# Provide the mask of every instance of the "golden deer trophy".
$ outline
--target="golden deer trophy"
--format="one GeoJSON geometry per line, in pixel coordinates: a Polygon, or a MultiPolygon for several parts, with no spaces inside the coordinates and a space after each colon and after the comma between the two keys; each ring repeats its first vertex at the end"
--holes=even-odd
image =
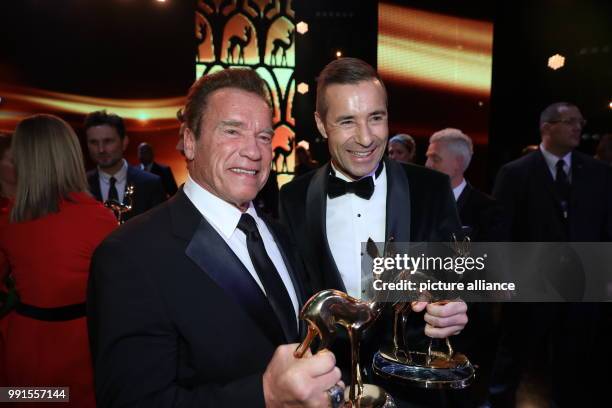
{"type": "Polygon", "coordinates": [[[366,302],[351,297],[343,292],[329,289],[321,291],[310,298],[300,312],[300,318],[306,321],[308,325],[308,331],[306,337],[298,347],[294,354],[296,358],[301,358],[317,335],[320,341],[319,350],[326,348],[332,343],[336,335],[337,325],[344,327],[347,331],[351,347],[351,383],[349,388],[345,390],[345,401],[343,407],[348,408],[392,408],[396,406],[391,396],[380,387],[370,384],[363,384],[359,361],[359,346],[362,332],[373,324],[381,313],[384,304],[380,302],[366,302]]]}
{"type": "Polygon", "coordinates": [[[117,220],[119,225],[123,224],[125,221],[123,218],[124,214],[132,210],[133,206],[133,202],[134,186],[131,184],[127,186],[124,196],[123,204],[116,200],[108,200],[104,203],[105,207],[110,208],[113,212],[117,220]]]}
{"type": "MultiPolygon", "coordinates": [[[[475,377],[475,368],[464,354],[455,352],[448,338],[443,339],[444,346],[442,350],[435,348],[437,341],[431,338],[426,352],[409,350],[405,338],[407,315],[412,311],[410,302],[402,301],[391,302],[394,310],[393,333],[393,345],[385,345],[374,355],[373,370],[377,375],[390,380],[410,383],[419,387],[428,388],[440,388],[461,389],[470,385],[475,377]]],[[[396,282],[403,280],[409,280],[418,283],[434,279],[420,271],[403,270],[395,272],[389,280],[396,282]]],[[[470,244],[469,237],[459,243],[453,234],[452,250],[457,257],[464,257],[469,254],[470,244]]],[[[433,301],[441,305],[448,303],[448,300],[436,300],[431,293],[424,291],[417,294],[419,300],[433,301]]],[[[395,257],[392,243],[388,242],[386,246],[386,257],[395,257]]],[[[368,245],[368,252],[376,247],[368,245]]]]}

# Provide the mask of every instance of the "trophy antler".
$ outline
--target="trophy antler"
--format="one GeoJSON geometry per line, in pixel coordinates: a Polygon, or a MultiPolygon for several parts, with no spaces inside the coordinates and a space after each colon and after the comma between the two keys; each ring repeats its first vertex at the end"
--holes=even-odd
{"type": "Polygon", "coordinates": [[[128,212],[132,210],[133,206],[133,202],[134,186],[130,183],[126,188],[123,203],[113,199],[107,200],[104,204],[106,207],[111,209],[117,219],[119,225],[123,224],[126,220],[123,220],[123,215],[128,212]]]}

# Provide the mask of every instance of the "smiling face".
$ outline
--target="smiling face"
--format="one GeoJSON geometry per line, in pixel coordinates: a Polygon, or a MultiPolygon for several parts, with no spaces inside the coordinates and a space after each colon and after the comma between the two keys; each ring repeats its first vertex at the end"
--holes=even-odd
{"type": "Polygon", "coordinates": [[[273,135],[271,112],[266,102],[256,94],[234,88],[222,88],[209,95],[206,108],[202,115],[200,135],[197,141],[191,129],[187,128],[184,135],[185,157],[191,161],[190,174],[191,178],[205,189],[218,197],[242,210],[246,210],[249,204],[265,184],[270,171],[272,156],[271,142],[273,135]]]}
{"type": "Polygon", "coordinates": [[[325,101],[327,108],[325,117],[321,117],[319,113],[315,113],[315,118],[319,131],[328,141],[328,145],[333,164],[343,174],[353,179],[358,179],[371,173],[376,169],[385,151],[388,133],[386,97],[385,91],[381,83],[376,78],[352,84],[334,84],[327,87],[325,91],[325,101]]]}

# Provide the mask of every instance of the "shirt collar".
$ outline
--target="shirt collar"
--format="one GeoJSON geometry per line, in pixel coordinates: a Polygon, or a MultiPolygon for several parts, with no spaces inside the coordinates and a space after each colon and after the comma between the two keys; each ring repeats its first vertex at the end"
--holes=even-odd
{"type": "Polygon", "coordinates": [[[460,184],[457,187],[453,188],[453,192],[456,202],[465,188],[467,184],[465,178],[464,178],[460,184]]]}
{"type": "Polygon", "coordinates": [[[568,173],[571,168],[571,152],[567,153],[566,155],[561,158],[553,154],[545,149],[545,148],[542,142],[539,147],[549,168],[554,172],[556,172],[556,165],[560,158],[565,162],[566,166],[566,170],[568,173]]]}
{"type": "Polygon", "coordinates": [[[123,182],[127,179],[127,175],[128,165],[126,160],[122,159],[123,164],[121,168],[113,175],[105,172],[98,166],[98,171],[99,177],[105,182],[109,184],[111,176],[115,178],[117,183],[123,182]]]}
{"type": "MultiPolygon", "coordinates": [[[[186,195],[208,222],[210,222],[227,240],[233,234],[243,213],[237,208],[208,191],[201,186],[188,175],[187,179],[184,186],[184,191],[186,195]]],[[[253,216],[257,220],[259,220],[255,209],[251,201],[246,212],[253,216]]]]}
{"type": "MultiPolygon", "coordinates": [[[[376,169],[370,173],[362,177],[362,179],[368,177],[372,177],[374,181],[375,186],[379,184],[383,180],[382,176],[386,174],[386,170],[383,162],[381,161],[376,169]],[[379,174],[376,174],[379,169],[380,168],[379,174]]],[[[330,161],[331,166],[333,173],[334,171],[335,176],[344,181],[348,182],[352,182],[357,180],[353,180],[339,171],[334,164],[330,161]]]]}

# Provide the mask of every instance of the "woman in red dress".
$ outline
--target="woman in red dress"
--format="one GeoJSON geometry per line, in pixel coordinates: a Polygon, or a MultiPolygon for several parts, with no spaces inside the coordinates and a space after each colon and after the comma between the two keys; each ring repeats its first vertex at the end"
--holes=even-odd
{"type": "MultiPolygon", "coordinates": [[[[20,300],[19,306],[5,317],[0,325],[0,347],[0,364],[4,362],[1,386],[70,386],[70,403],[58,405],[64,407],[95,407],[94,389],[85,315],[85,300],[90,261],[94,249],[116,226],[116,220],[110,211],[97,202],[87,191],[87,183],[80,145],[72,128],[61,119],[48,115],[36,115],[25,119],[17,126],[12,143],[12,152],[17,174],[16,194],[9,213],[0,216],[0,262],[8,263],[20,300]]],[[[30,404],[16,402],[15,407],[24,408],[30,404]]],[[[6,266],[0,265],[0,271],[6,271],[6,266]]],[[[35,408],[41,403],[32,403],[35,408]]]]}

